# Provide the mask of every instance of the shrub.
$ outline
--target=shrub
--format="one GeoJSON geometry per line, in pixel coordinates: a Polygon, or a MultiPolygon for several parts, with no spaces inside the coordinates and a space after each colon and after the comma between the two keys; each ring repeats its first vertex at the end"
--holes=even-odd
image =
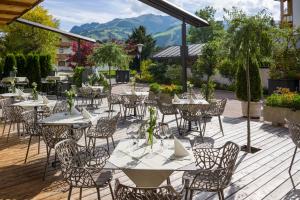
{"type": "Polygon", "coordinates": [[[210,81],[207,83],[202,84],[201,88],[200,90],[202,95],[205,97],[206,101],[210,102],[210,100],[214,98],[215,86],[217,85],[212,81],[210,81]]]}
{"type": "Polygon", "coordinates": [[[165,76],[168,81],[169,82],[173,84],[181,84],[182,76],[182,69],[180,65],[173,64],[175,65],[168,65],[167,70],[165,74],[165,76]]]}
{"type": "Polygon", "coordinates": [[[222,60],[218,69],[220,73],[223,77],[228,78],[231,83],[233,83],[235,81],[237,68],[235,64],[232,62],[234,61],[232,61],[227,58],[223,60],[222,60]]]}
{"type": "Polygon", "coordinates": [[[9,76],[11,71],[16,72],[17,70],[16,66],[16,62],[14,54],[7,54],[5,58],[3,73],[4,71],[4,77],[7,76],[9,76]]]}
{"type": "Polygon", "coordinates": [[[155,64],[154,64],[150,66],[149,67],[149,71],[153,78],[155,82],[161,83],[165,83],[166,82],[166,78],[165,74],[167,70],[167,65],[163,63],[157,63],[155,64]]]}
{"type": "Polygon", "coordinates": [[[298,94],[294,92],[290,92],[289,89],[282,88],[278,90],[273,94],[266,98],[266,105],[268,106],[277,107],[281,107],[290,108],[294,110],[300,110],[300,94],[298,94]]]}
{"type": "Polygon", "coordinates": [[[162,85],[161,88],[161,92],[167,94],[171,95],[172,97],[174,94],[178,94],[182,93],[183,88],[181,87],[183,86],[172,84],[170,85],[162,85]]]}
{"type": "Polygon", "coordinates": [[[141,75],[137,74],[136,73],[135,77],[137,81],[137,82],[141,82],[146,83],[153,82],[153,78],[151,72],[150,74],[149,69],[151,65],[156,65],[150,60],[145,60],[141,62],[141,75]]]}
{"type": "Polygon", "coordinates": [[[51,60],[51,55],[49,54],[43,54],[39,57],[41,72],[41,76],[42,78],[46,78],[50,73],[53,70],[51,60]]]}
{"type": "Polygon", "coordinates": [[[26,77],[28,73],[27,74],[26,63],[26,59],[24,55],[22,54],[17,54],[15,57],[16,61],[17,71],[18,76],[22,77],[26,77]]]}
{"type": "Polygon", "coordinates": [[[27,57],[27,72],[28,72],[27,76],[30,82],[31,83],[36,82],[40,87],[41,79],[41,72],[40,67],[39,56],[36,54],[28,54],[27,57]]]}
{"type": "Polygon", "coordinates": [[[82,83],[82,75],[85,69],[84,67],[77,66],[74,70],[73,80],[75,85],[78,87],[81,87],[82,83]]]}
{"type": "Polygon", "coordinates": [[[161,87],[160,84],[156,83],[152,83],[151,85],[150,83],[150,91],[155,92],[153,93],[157,94],[161,91],[161,87]]]}
{"type": "MultiPolygon", "coordinates": [[[[251,97],[251,101],[254,102],[258,102],[262,97],[262,89],[261,82],[258,65],[254,63],[250,63],[249,69],[250,71],[250,83],[251,97]]],[[[243,65],[240,65],[237,72],[236,85],[236,94],[237,98],[243,101],[247,101],[247,87],[246,70],[243,65]]]]}

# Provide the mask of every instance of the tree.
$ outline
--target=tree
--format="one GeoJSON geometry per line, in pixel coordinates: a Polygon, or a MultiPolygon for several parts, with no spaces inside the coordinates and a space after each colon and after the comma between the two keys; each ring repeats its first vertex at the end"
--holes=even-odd
{"type": "Polygon", "coordinates": [[[46,78],[50,73],[53,70],[51,60],[51,55],[49,54],[41,54],[39,57],[40,68],[41,72],[41,76],[42,78],[46,78]]]}
{"type": "MultiPolygon", "coordinates": [[[[137,49],[136,45],[139,44],[144,44],[141,55],[141,59],[148,59],[153,52],[154,50],[156,41],[153,38],[151,34],[147,34],[146,28],[144,26],[140,26],[134,29],[133,30],[131,36],[130,34],[126,42],[126,44],[130,45],[133,49],[134,47],[133,53],[134,51],[136,56],[137,54],[137,49]]],[[[130,63],[133,64],[135,63],[130,63]]]]}
{"type": "Polygon", "coordinates": [[[207,20],[210,26],[197,28],[192,26],[189,30],[188,40],[192,43],[206,43],[206,42],[214,40],[216,38],[220,37],[225,34],[224,27],[222,23],[223,22],[220,22],[216,21],[215,16],[216,11],[213,7],[209,6],[206,7],[196,12],[196,15],[202,18],[203,19],[207,20]]]}
{"type": "Polygon", "coordinates": [[[36,54],[28,54],[27,57],[27,72],[28,72],[27,76],[31,84],[32,83],[34,82],[37,83],[38,87],[40,86],[41,78],[41,72],[40,67],[39,56],[36,54]]]}
{"type": "Polygon", "coordinates": [[[16,60],[14,54],[7,54],[5,58],[4,65],[3,73],[4,77],[9,76],[10,74],[10,72],[15,72],[17,71],[16,64],[16,60]]]}
{"type": "Polygon", "coordinates": [[[93,52],[93,48],[96,46],[94,44],[90,42],[82,41],[80,43],[80,55],[78,55],[78,42],[74,41],[73,43],[72,41],[72,51],[77,53],[70,56],[68,61],[77,63],[78,66],[91,66],[94,64],[90,62],[88,58],[93,52]]]}
{"type": "Polygon", "coordinates": [[[18,76],[22,77],[26,77],[27,75],[26,63],[26,59],[24,55],[19,53],[20,54],[18,54],[15,56],[16,60],[17,72],[18,76]]]}
{"type": "Polygon", "coordinates": [[[210,41],[205,44],[202,49],[202,53],[197,60],[194,66],[193,67],[193,73],[199,74],[198,75],[202,78],[206,78],[205,83],[202,87],[204,91],[204,95],[206,100],[210,101],[210,97],[213,92],[214,87],[212,87],[213,84],[211,78],[216,72],[216,70],[219,64],[220,56],[220,52],[221,42],[218,40],[213,40],[215,41],[210,41]]]}
{"type": "MultiPolygon", "coordinates": [[[[102,66],[107,65],[109,66],[109,76],[111,76],[111,68],[112,66],[120,68],[128,68],[129,58],[125,51],[123,47],[117,44],[113,43],[107,43],[105,44],[104,44],[99,47],[95,48],[92,54],[89,58],[89,62],[90,61],[102,66]]],[[[109,77],[110,89],[110,93],[111,91],[111,77],[109,77]]]]}
{"type": "MultiPolygon", "coordinates": [[[[7,52],[18,52],[22,53],[26,55],[32,52],[43,53],[49,53],[54,60],[56,54],[57,44],[59,43],[59,39],[58,35],[49,31],[44,30],[15,22],[4,28],[5,35],[3,41],[7,52]]],[[[23,18],[32,21],[46,25],[51,27],[58,28],[59,22],[55,20],[53,16],[49,14],[47,10],[40,6],[36,6],[36,7],[24,15],[23,18]]]]}
{"type": "Polygon", "coordinates": [[[271,21],[272,19],[270,15],[264,10],[253,16],[248,16],[242,11],[238,10],[235,8],[231,11],[226,10],[228,17],[224,18],[229,22],[229,27],[228,31],[230,38],[227,44],[230,48],[231,57],[234,61],[236,63],[243,66],[246,72],[247,94],[247,152],[251,153],[251,141],[250,118],[251,87],[250,71],[251,63],[259,66],[262,60],[266,57],[270,57],[272,52],[273,40],[271,34],[272,28],[271,21]]]}

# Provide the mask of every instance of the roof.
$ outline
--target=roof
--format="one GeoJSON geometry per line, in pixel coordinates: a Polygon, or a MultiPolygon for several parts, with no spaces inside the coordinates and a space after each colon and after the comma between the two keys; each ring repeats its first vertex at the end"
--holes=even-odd
{"type": "MultiPolygon", "coordinates": [[[[181,57],[180,46],[171,46],[153,55],[152,58],[157,59],[175,58],[177,58],[181,57]]],[[[201,51],[204,44],[191,44],[193,45],[188,45],[188,57],[198,57],[200,54],[201,56],[201,51]]]]}
{"type": "Polygon", "coordinates": [[[25,19],[19,18],[15,21],[26,25],[27,25],[42,29],[53,32],[63,35],[64,35],[71,38],[78,39],[94,43],[96,43],[96,40],[91,38],[87,37],[72,33],[55,28],[38,23],[27,20],[25,19]]]}
{"type": "Polygon", "coordinates": [[[209,26],[208,22],[205,20],[181,8],[176,5],[171,3],[166,0],[138,0],[148,5],[165,13],[187,23],[196,27],[198,27],[209,26]]]}
{"type": "Polygon", "coordinates": [[[16,19],[20,17],[31,9],[42,1],[43,0],[0,0],[0,26],[7,25],[16,19]]]}

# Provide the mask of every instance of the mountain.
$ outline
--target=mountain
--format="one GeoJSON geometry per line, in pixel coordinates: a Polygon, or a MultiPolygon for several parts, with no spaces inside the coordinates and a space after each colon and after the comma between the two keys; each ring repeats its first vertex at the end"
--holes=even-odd
{"type": "Polygon", "coordinates": [[[70,32],[93,38],[98,40],[103,41],[111,39],[126,40],[131,33],[132,29],[142,25],[146,27],[148,33],[152,34],[156,41],[157,46],[162,47],[179,44],[181,40],[181,30],[180,21],[172,17],[168,16],[155,15],[151,14],[143,15],[137,17],[121,19],[115,19],[106,23],[100,23],[94,22],[85,24],[78,26],[74,26],[70,31],[70,32]]]}

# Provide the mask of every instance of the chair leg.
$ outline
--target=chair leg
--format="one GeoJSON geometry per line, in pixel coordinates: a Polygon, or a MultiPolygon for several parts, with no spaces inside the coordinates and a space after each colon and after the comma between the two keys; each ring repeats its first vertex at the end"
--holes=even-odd
{"type": "Polygon", "coordinates": [[[5,120],[4,125],[2,133],[2,137],[3,136],[5,131],[6,126],[6,122],[5,120]]]}
{"type": "Polygon", "coordinates": [[[111,183],[109,183],[110,193],[111,191],[112,200],[116,199],[114,198],[114,194],[112,188],[111,183]]]}
{"type": "Polygon", "coordinates": [[[188,199],[192,200],[193,196],[193,192],[195,191],[191,190],[190,191],[190,198],[188,199]]]}
{"type": "Polygon", "coordinates": [[[108,137],[106,137],[107,144],[108,152],[110,152],[109,143],[108,137]]]}
{"type": "Polygon", "coordinates": [[[219,115],[218,117],[219,121],[220,129],[222,133],[223,137],[224,135],[222,123],[221,116],[219,115]]]}
{"type": "Polygon", "coordinates": [[[165,115],[163,113],[162,117],[162,121],[160,122],[164,123],[164,119],[165,115]]]}
{"type": "Polygon", "coordinates": [[[72,186],[70,186],[68,196],[68,200],[72,199],[71,198],[72,190],[72,186]]]}
{"type": "Polygon", "coordinates": [[[79,199],[81,200],[82,198],[82,188],[80,188],[79,199]]]}
{"type": "Polygon", "coordinates": [[[111,137],[113,145],[114,149],[115,147],[115,145],[114,140],[112,135],[111,137]]]}
{"type": "Polygon", "coordinates": [[[294,161],[297,151],[297,147],[296,145],[294,152],[291,162],[289,169],[289,171],[288,171],[292,182],[294,189],[295,187],[295,186],[292,176],[291,171],[294,161]]]}
{"type": "Polygon", "coordinates": [[[176,113],[175,116],[177,128],[179,131],[179,127],[177,115],[176,113]]]}
{"type": "Polygon", "coordinates": [[[7,132],[7,141],[8,143],[9,135],[11,130],[12,122],[10,122],[8,134],[7,132]]]}
{"type": "Polygon", "coordinates": [[[47,161],[46,162],[44,171],[43,180],[45,180],[46,175],[49,162],[51,150],[51,149],[50,147],[49,150],[47,146],[47,161]]]}
{"type": "Polygon", "coordinates": [[[27,149],[26,155],[24,163],[28,162],[27,161],[27,159],[28,155],[31,142],[32,136],[31,134],[30,136],[27,149]]]}
{"type": "Polygon", "coordinates": [[[42,136],[38,136],[38,155],[40,152],[40,137],[42,136]]]}
{"type": "Polygon", "coordinates": [[[189,189],[186,188],[185,191],[185,198],[183,199],[188,200],[188,197],[189,189]]]}
{"type": "Polygon", "coordinates": [[[98,200],[101,200],[100,193],[100,192],[99,188],[96,188],[97,192],[97,194],[98,200]]]}
{"type": "Polygon", "coordinates": [[[224,191],[222,190],[221,189],[220,194],[221,200],[225,200],[224,195],[224,191]]]}

